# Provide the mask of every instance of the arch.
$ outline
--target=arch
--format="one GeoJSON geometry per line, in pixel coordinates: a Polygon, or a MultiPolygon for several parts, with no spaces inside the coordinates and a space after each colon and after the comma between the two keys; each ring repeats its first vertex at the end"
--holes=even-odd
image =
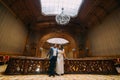
{"type": "MultiPolygon", "coordinates": [[[[41,57],[42,53],[41,55],[40,48],[43,47],[44,44],[48,39],[53,38],[57,38],[55,37],[62,38],[63,38],[69,41],[70,43],[69,44],[71,51],[72,52],[72,49],[75,48],[77,50],[77,44],[75,40],[70,34],[63,32],[50,32],[52,33],[48,33],[40,38],[39,41],[38,45],[37,46],[36,56],[39,57],[41,57]]],[[[72,54],[71,52],[70,54],[72,55],[74,55],[70,57],[73,58],[77,57],[77,53],[78,53],[76,50],[76,52],[72,54]]]]}

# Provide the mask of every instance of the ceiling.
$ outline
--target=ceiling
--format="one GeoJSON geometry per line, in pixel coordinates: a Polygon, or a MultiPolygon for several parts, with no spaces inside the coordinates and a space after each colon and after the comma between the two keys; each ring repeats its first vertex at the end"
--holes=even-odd
{"type": "MultiPolygon", "coordinates": [[[[40,30],[41,29],[52,27],[58,25],[56,26],[61,26],[57,24],[55,20],[55,16],[46,16],[42,15],[41,10],[40,0],[1,0],[1,3],[8,8],[11,13],[18,18],[20,18],[24,24],[28,27],[30,27],[30,25],[34,25],[34,29],[40,30]]],[[[100,24],[104,19],[104,18],[112,12],[119,7],[120,7],[120,0],[84,0],[83,5],[82,3],[81,9],[80,9],[77,17],[71,19],[69,23],[70,24],[68,24],[64,26],[77,25],[76,26],[76,28],[82,28],[80,27],[87,29],[95,25],[96,24],[100,24]]],[[[72,29],[74,28],[71,26],[71,30],[72,29]]]]}

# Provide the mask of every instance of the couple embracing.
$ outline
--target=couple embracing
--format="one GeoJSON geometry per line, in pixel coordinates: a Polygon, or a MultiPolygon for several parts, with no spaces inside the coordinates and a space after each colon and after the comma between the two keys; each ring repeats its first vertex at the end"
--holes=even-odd
{"type": "Polygon", "coordinates": [[[59,45],[57,48],[57,44],[54,44],[53,47],[51,47],[47,55],[48,57],[49,55],[50,64],[48,70],[48,72],[49,76],[53,76],[53,78],[56,74],[59,75],[63,75],[64,73],[64,57],[66,57],[65,54],[64,49],[62,45],[59,45]]]}

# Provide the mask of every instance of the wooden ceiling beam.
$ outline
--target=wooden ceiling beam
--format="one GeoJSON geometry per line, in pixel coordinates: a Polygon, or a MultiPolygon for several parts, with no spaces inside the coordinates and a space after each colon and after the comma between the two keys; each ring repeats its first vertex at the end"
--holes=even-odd
{"type": "Polygon", "coordinates": [[[108,11],[106,11],[108,10],[103,7],[105,6],[99,5],[95,6],[98,7],[103,10],[106,14],[107,14],[111,13],[108,11]]]}
{"type": "Polygon", "coordinates": [[[98,22],[101,23],[102,22],[99,17],[100,16],[98,16],[94,13],[92,14],[96,17],[98,22]]]}
{"type": "Polygon", "coordinates": [[[13,16],[17,17],[17,15],[12,11],[10,7],[1,0],[0,1],[4,7],[8,9],[8,10],[13,16]]]}
{"type": "MultiPolygon", "coordinates": [[[[120,7],[120,0],[84,0],[84,1],[79,11],[78,12],[78,16],[74,18],[71,18],[71,19],[68,25],[65,26],[69,28],[71,28],[67,26],[69,26],[73,27],[73,28],[77,29],[81,29],[79,28],[81,27],[85,28],[83,27],[91,28],[89,27],[94,26],[95,22],[97,25],[97,23],[101,23],[104,18],[114,10],[118,8],[116,7],[120,7]],[[75,27],[72,26],[77,26],[75,27]]],[[[44,25],[44,24],[42,23],[47,23],[49,24],[45,24],[45,25],[49,25],[50,24],[56,28],[56,26],[60,26],[56,23],[55,18],[55,16],[46,16],[42,15],[41,11],[40,0],[0,0],[0,1],[10,12],[10,13],[16,17],[19,17],[24,24],[29,26],[30,25],[39,24],[44,25]],[[51,22],[55,23],[54,26],[51,22]]],[[[38,26],[41,27],[45,27],[43,26],[38,26]]]]}

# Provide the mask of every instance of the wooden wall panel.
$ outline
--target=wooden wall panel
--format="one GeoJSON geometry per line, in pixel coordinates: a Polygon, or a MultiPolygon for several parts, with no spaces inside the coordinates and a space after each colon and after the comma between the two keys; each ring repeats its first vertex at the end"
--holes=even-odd
{"type": "Polygon", "coordinates": [[[1,3],[0,6],[0,54],[5,53],[5,54],[9,53],[7,54],[11,53],[10,54],[14,53],[15,55],[15,53],[18,54],[22,54],[24,49],[27,35],[27,31],[25,27],[21,21],[17,18],[15,17],[11,14],[10,13],[1,3]]]}
{"type": "Polygon", "coordinates": [[[101,24],[96,26],[92,29],[90,31],[88,35],[89,35],[90,43],[91,46],[90,49],[92,52],[91,56],[118,56],[116,57],[120,56],[120,7],[119,9],[115,11],[107,17],[106,18],[101,24]]]}

